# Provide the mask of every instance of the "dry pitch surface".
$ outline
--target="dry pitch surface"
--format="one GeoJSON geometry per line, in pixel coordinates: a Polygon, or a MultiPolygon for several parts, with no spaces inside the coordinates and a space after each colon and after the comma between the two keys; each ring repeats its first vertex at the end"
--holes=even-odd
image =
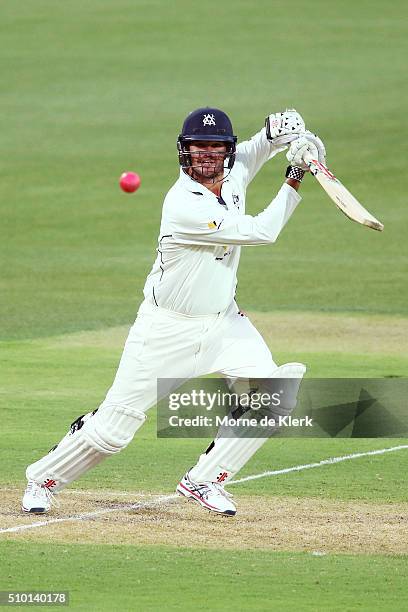
{"type": "Polygon", "coordinates": [[[41,542],[92,543],[169,545],[213,548],[250,549],[266,549],[284,551],[307,551],[321,553],[408,554],[408,503],[383,504],[332,501],[310,498],[277,498],[237,495],[239,513],[232,519],[211,514],[193,503],[181,498],[160,502],[161,497],[147,494],[100,491],[66,491],[59,496],[60,506],[47,515],[27,516],[20,512],[21,491],[16,489],[2,489],[3,504],[0,513],[0,528],[11,527],[99,512],[93,516],[85,516],[78,520],[55,523],[14,533],[1,533],[2,538],[41,542]],[[139,508],[129,509],[130,504],[142,504],[139,508]]]}

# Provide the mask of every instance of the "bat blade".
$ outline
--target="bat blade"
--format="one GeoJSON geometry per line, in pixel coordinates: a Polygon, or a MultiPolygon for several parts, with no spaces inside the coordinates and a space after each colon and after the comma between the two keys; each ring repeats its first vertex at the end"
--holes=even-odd
{"type": "Polygon", "coordinates": [[[310,164],[310,170],[313,175],[332,200],[337,206],[347,217],[356,222],[381,232],[385,226],[369,212],[362,205],[334,175],[325,165],[311,158],[306,162],[310,164]]]}

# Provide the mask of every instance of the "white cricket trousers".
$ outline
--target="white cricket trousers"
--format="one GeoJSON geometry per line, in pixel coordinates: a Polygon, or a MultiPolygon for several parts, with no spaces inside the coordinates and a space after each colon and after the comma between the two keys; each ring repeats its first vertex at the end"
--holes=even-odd
{"type": "MultiPolygon", "coordinates": [[[[189,379],[212,373],[219,373],[230,378],[269,378],[277,367],[265,342],[246,316],[241,316],[234,301],[224,313],[204,316],[189,316],[166,310],[144,301],[139,310],[136,320],[129,333],[114,381],[98,411],[93,414],[89,413],[78,428],[64,437],[54,450],[27,468],[27,477],[57,492],[98,464],[107,456],[117,453],[128,445],[136,432],[144,423],[146,411],[157,402],[157,378],[189,379]]],[[[190,473],[198,482],[214,481],[222,477],[223,482],[234,476],[264,442],[263,438],[249,439],[217,438],[212,446],[201,457],[190,473]]]]}
{"type": "Polygon", "coordinates": [[[137,318],[129,333],[114,381],[102,406],[110,404],[132,406],[143,413],[157,402],[157,378],[176,378],[189,379],[212,373],[218,373],[230,377],[268,378],[277,367],[270,351],[262,337],[246,316],[241,316],[234,301],[224,313],[202,316],[189,316],[166,310],[145,301],[140,306],[137,318]]]}

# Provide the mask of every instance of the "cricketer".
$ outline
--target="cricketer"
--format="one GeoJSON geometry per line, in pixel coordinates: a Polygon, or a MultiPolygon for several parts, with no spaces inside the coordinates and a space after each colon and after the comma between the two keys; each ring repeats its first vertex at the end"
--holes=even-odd
{"type": "MultiPolygon", "coordinates": [[[[298,191],[308,166],[304,161],[311,156],[325,164],[325,150],[322,141],[306,129],[302,118],[294,109],[268,115],[263,128],[249,140],[238,144],[229,117],[218,108],[206,107],[191,112],[185,120],[177,142],[180,170],[179,177],[164,199],[156,259],[144,287],[144,297],[135,322],[130,330],[113,384],[99,408],[76,419],[60,442],[42,458],[28,466],[26,473],[28,482],[22,503],[23,512],[42,513],[50,510],[53,496],[103,460],[125,448],[145,421],[147,410],[157,403],[157,377],[187,379],[214,373],[230,378],[294,378],[300,382],[306,369],[303,364],[290,363],[277,366],[266,343],[247,317],[241,313],[235,301],[238,265],[242,245],[272,245],[301,201],[298,191]],[[289,163],[284,182],[272,202],[255,217],[245,213],[246,189],[264,163],[285,149],[289,163]]],[[[249,460],[268,438],[217,437],[177,484],[177,492],[215,513],[231,516],[236,514],[236,505],[224,486],[249,460]]],[[[289,414],[291,406],[282,407],[289,414]]]]}

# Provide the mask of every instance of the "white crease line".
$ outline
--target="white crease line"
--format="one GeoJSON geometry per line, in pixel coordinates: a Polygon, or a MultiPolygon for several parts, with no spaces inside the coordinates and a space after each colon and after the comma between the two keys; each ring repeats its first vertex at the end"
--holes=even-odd
{"type": "Polygon", "coordinates": [[[286,468],[278,470],[263,472],[264,473],[249,476],[229,482],[227,486],[270,476],[305,470],[326,465],[334,464],[349,460],[367,456],[383,454],[404,449],[408,449],[408,445],[402,445],[394,447],[352,454],[326,459],[318,462],[286,468]]]}
{"type": "MultiPolygon", "coordinates": [[[[103,498],[114,497],[114,498],[121,497],[128,497],[137,495],[137,497],[147,497],[151,498],[153,494],[138,492],[131,491],[123,492],[125,491],[120,491],[101,489],[97,489],[88,491],[69,488],[65,491],[64,491],[58,496],[61,498],[69,497],[69,494],[81,495],[89,497],[98,497],[99,502],[103,498]]],[[[21,491],[21,488],[13,487],[5,488],[1,488],[2,491],[11,492],[13,493],[21,491]]],[[[111,501],[107,499],[106,501],[111,501]]]]}
{"type": "MultiPolygon", "coordinates": [[[[108,496],[121,497],[125,497],[134,496],[135,492],[130,491],[126,492],[122,491],[111,491],[102,489],[90,491],[73,489],[67,489],[66,494],[71,492],[77,495],[89,496],[91,497],[97,495],[108,497],[108,496]]],[[[145,493],[141,493],[137,492],[136,495],[139,497],[151,497],[151,494],[145,493]]]]}
{"type": "MultiPolygon", "coordinates": [[[[152,507],[170,501],[175,500],[178,496],[176,493],[170,495],[162,496],[149,502],[144,502],[104,509],[63,518],[56,518],[18,526],[0,529],[0,533],[13,533],[39,527],[46,526],[58,523],[80,521],[85,519],[92,518],[114,512],[136,510],[143,508],[152,507]]],[[[227,484],[229,486],[253,480],[271,476],[309,469],[317,467],[339,463],[345,461],[368,456],[379,455],[400,450],[408,449],[408,445],[399,445],[399,446],[351,454],[338,457],[329,458],[318,462],[285,468],[279,470],[269,471],[235,480],[227,484]]]]}
{"type": "Polygon", "coordinates": [[[69,517],[50,519],[33,523],[15,526],[16,527],[4,528],[0,529],[0,533],[10,533],[22,531],[33,528],[41,527],[63,522],[69,522],[80,521],[86,519],[93,518],[98,516],[120,511],[136,510],[153,506],[160,505],[160,504],[177,498],[178,494],[170,494],[172,495],[162,496],[149,502],[136,503],[123,506],[118,506],[80,514],[69,517]]]}

